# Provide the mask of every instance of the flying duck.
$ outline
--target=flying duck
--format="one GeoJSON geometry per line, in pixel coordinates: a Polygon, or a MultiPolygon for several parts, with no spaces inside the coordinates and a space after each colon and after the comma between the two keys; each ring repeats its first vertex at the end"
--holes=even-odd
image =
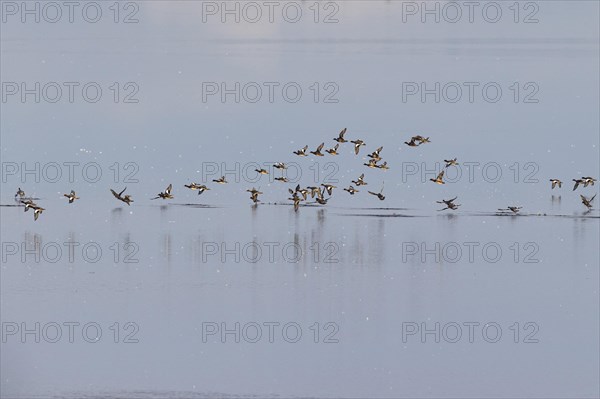
{"type": "Polygon", "coordinates": [[[369,191],[368,190],[369,194],[379,197],[377,198],[382,201],[385,200],[385,196],[383,195],[383,191],[384,187],[382,184],[382,188],[380,192],[378,193],[373,192],[369,191]]]}
{"type": "Polygon", "coordinates": [[[310,153],[315,155],[316,156],[324,156],[324,154],[320,151],[323,149],[324,145],[324,143],[321,143],[317,148],[315,151],[310,151],[310,153]]]}
{"type": "Polygon", "coordinates": [[[339,143],[344,143],[348,141],[344,139],[344,136],[347,130],[347,128],[345,128],[340,132],[338,137],[333,139],[339,143]]]}
{"type": "Polygon", "coordinates": [[[126,191],[127,187],[119,193],[116,193],[114,190],[110,189],[110,190],[114,197],[121,201],[126,203],[129,206],[131,202],[134,202],[129,195],[122,196],[122,194],[126,191]]]}
{"type": "Polygon", "coordinates": [[[354,195],[356,193],[360,191],[358,190],[357,190],[351,185],[350,184],[349,188],[344,188],[343,190],[348,192],[350,195],[354,195]]]}
{"type": "Polygon", "coordinates": [[[307,145],[301,149],[298,150],[293,152],[295,155],[302,156],[307,156],[306,152],[308,149],[308,145],[307,145]]]}
{"type": "Polygon", "coordinates": [[[594,196],[589,199],[582,195],[580,195],[582,202],[589,210],[590,208],[591,210],[592,206],[591,202],[593,201],[597,194],[594,195],[594,196]]]}
{"type": "Polygon", "coordinates": [[[558,185],[559,188],[563,187],[562,186],[562,181],[561,181],[558,179],[551,179],[549,180],[551,183],[551,188],[553,189],[558,185]]]}
{"type": "Polygon", "coordinates": [[[68,194],[63,194],[67,199],[68,197],[69,203],[73,203],[75,199],[80,199],[80,197],[77,197],[75,192],[74,190],[70,190],[72,191],[68,194]]]}
{"type": "Polygon", "coordinates": [[[355,154],[358,155],[361,146],[365,146],[366,144],[360,139],[356,139],[358,140],[353,140],[350,142],[354,144],[355,154]]]}
{"type": "Polygon", "coordinates": [[[357,180],[350,181],[353,183],[357,186],[366,185],[369,183],[364,182],[364,173],[360,175],[357,180]]]}
{"type": "Polygon", "coordinates": [[[337,151],[339,147],[339,144],[336,144],[333,148],[329,149],[328,149],[325,151],[331,155],[339,155],[337,151]]]}
{"type": "Polygon", "coordinates": [[[444,180],[443,182],[444,171],[442,170],[435,179],[431,179],[429,180],[437,184],[445,184],[444,180]]]}
{"type": "Polygon", "coordinates": [[[174,198],[172,194],[171,195],[172,188],[172,184],[168,184],[170,185],[164,190],[166,191],[158,193],[156,197],[150,199],[152,200],[159,199],[157,198],[166,199],[172,199],[174,198]]]}

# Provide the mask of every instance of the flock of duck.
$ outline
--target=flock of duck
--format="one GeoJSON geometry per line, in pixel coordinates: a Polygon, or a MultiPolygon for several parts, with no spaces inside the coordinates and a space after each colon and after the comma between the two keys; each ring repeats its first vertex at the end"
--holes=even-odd
{"type": "MultiPolygon", "coordinates": [[[[303,188],[299,185],[288,190],[291,197],[287,199],[293,203],[294,211],[298,212],[301,202],[308,201],[308,196],[315,200],[315,204],[326,205],[331,197],[336,186],[329,184],[321,184],[320,187],[310,186],[303,188]]],[[[339,145],[349,142],[354,145],[354,153],[358,155],[362,146],[367,146],[362,139],[346,140],[345,135],[348,129],[344,128],[334,140],[338,144],[324,151],[331,155],[338,155],[339,145]]],[[[15,199],[23,204],[25,213],[32,208],[35,221],[45,209],[39,206],[34,202],[34,198],[28,198],[22,189],[18,188],[15,199]]],[[[372,168],[385,170],[389,169],[387,162],[380,156],[384,146],[381,146],[368,155],[369,161],[362,165],[372,168]]],[[[315,156],[322,157],[325,144],[323,141],[314,151],[308,151],[308,145],[292,153],[303,158],[308,156],[307,151],[315,156]]],[[[356,187],[366,186],[363,173],[347,187],[342,189],[353,196],[360,191],[356,187]]],[[[444,178],[445,168],[458,165],[457,158],[444,160],[446,166],[435,178],[428,179],[437,184],[445,184],[444,178]]],[[[593,186],[597,179],[588,176],[574,179],[573,192],[581,185],[585,187],[593,186]]],[[[410,147],[416,147],[427,143],[431,143],[430,138],[418,135],[403,143],[410,147]]],[[[126,188],[118,193],[112,189],[109,190],[116,199],[125,203],[129,206],[134,201],[129,194],[124,195],[126,188]]],[[[451,210],[457,210],[460,205],[455,203],[457,197],[450,199],[435,202],[446,206],[438,211],[451,210]]],[[[273,168],[282,171],[282,177],[275,177],[274,180],[284,183],[289,182],[283,172],[288,167],[284,162],[274,163],[273,168]]],[[[155,196],[151,200],[161,199],[165,200],[175,198],[172,194],[172,183],[167,188],[155,196]]],[[[183,186],[193,191],[197,191],[199,195],[211,189],[204,184],[192,183],[183,186]]],[[[523,208],[519,206],[509,206],[497,210],[497,214],[517,214],[523,208]]],[[[250,193],[250,199],[255,205],[261,202],[258,197],[264,193],[254,188],[245,190],[250,193]]],[[[596,194],[590,198],[580,195],[581,201],[590,211],[596,194]]],[[[382,201],[386,198],[383,193],[384,183],[379,192],[366,191],[382,201]]],[[[73,190],[68,194],[64,194],[70,204],[79,199],[73,190]]],[[[551,183],[551,189],[562,188],[562,180],[552,178],[551,183]]],[[[223,176],[211,182],[218,184],[228,184],[227,179],[223,176]]],[[[261,175],[266,175],[270,172],[262,168],[254,170],[261,175]]]]}

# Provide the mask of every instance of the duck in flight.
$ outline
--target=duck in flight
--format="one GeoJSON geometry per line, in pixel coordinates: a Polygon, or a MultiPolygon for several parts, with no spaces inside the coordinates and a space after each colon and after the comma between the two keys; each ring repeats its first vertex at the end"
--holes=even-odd
{"type": "Polygon", "coordinates": [[[443,161],[446,163],[445,167],[447,168],[451,166],[456,166],[458,165],[457,158],[453,158],[455,159],[445,160],[443,161]]]}
{"type": "Polygon", "coordinates": [[[287,181],[288,183],[288,179],[286,177],[282,176],[283,177],[275,177],[274,180],[286,183],[287,181]]]}
{"type": "Polygon", "coordinates": [[[226,184],[228,183],[226,179],[225,180],[225,176],[223,176],[218,179],[213,179],[212,181],[219,184],[226,184]]]}
{"type": "Polygon", "coordinates": [[[376,165],[377,168],[385,170],[388,170],[389,168],[386,161],[385,160],[382,164],[378,165],[376,165]]]}
{"type": "Polygon", "coordinates": [[[382,160],[381,159],[380,152],[382,151],[383,147],[383,146],[380,147],[372,153],[367,155],[369,156],[368,157],[377,162],[382,160]]]}
{"type": "Polygon", "coordinates": [[[20,198],[18,199],[23,199],[25,196],[26,195],[24,191],[19,187],[15,195],[15,200],[18,196],[20,198]]]}
{"type": "Polygon", "coordinates": [[[413,137],[411,140],[407,142],[408,141],[403,142],[408,146],[411,147],[415,147],[419,145],[420,145],[420,143],[416,143],[413,137]]]}
{"type": "Polygon", "coordinates": [[[40,207],[35,207],[34,210],[34,221],[37,221],[38,218],[42,213],[45,209],[40,207]]]}
{"type": "Polygon", "coordinates": [[[379,197],[377,198],[382,201],[385,200],[385,196],[383,195],[383,191],[384,187],[382,184],[382,188],[380,192],[379,193],[371,192],[373,191],[368,191],[369,194],[379,197]]]}
{"type": "Polygon", "coordinates": [[[331,155],[339,155],[337,151],[339,147],[339,144],[336,144],[333,148],[329,149],[328,149],[325,151],[331,155]]]}
{"type": "Polygon", "coordinates": [[[371,159],[367,163],[362,164],[370,168],[378,168],[377,161],[375,159],[371,159]]]}
{"type": "Polygon", "coordinates": [[[444,171],[442,170],[435,179],[431,179],[429,180],[437,184],[445,184],[444,180],[443,182],[444,171]]]}
{"type": "Polygon", "coordinates": [[[250,199],[256,204],[257,203],[261,201],[259,200],[258,199],[258,195],[264,194],[263,193],[253,187],[254,188],[250,189],[246,190],[246,191],[251,193],[250,199]]]}
{"type": "Polygon", "coordinates": [[[80,199],[80,197],[77,197],[75,192],[74,190],[70,190],[72,191],[68,194],[63,194],[67,199],[68,197],[69,203],[73,203],[76,199],[80,199]]]}
{"type": "Polygon", "coordinates": [[[589,177],[584,177],[580,178],[584,181],[584,187],[588,187],[586,186],[591,185],[593,186],[596,180],[595,178],[589,177]]]}
{"type": "Polygon", "coordinates": [[[348,141],[344,139],[344,136],[347,130],[347,128],[345,128],[340,132],[338,137],[333,139],[334,140],[339,143],[345,143],[348,141]]]}
{"type": "Polygon", "coordinates": [[[446,205],[446,208],[444,208],[437,211],[442,211],[448,209],[455,210],[461,205],[459,204],[454,204],[454,201],[458,198],[456,197],[454,198],[449,200],[435,201],[438,203],[442,204],[442,203],[446,205]]]}
{"type": "Polygon", "coordinates": [[[189,185],[185,185],[183,186],[194,191],[195,190],[199,191],[198,192],[198,195],[202,194],[204,191],[209,190],[211,189],[206,186],[207,185],[200,185],[196,183],[192,183],[189,185]]]}
{"type": "Polygon", "coordinates": [[[24,204],[24,212],[27,212],[30,208],[33,209],[34,209],[38,206],[33,202],[34,201],[30,199],[28,200],[23,200],[19,201],[23,204],[24,204]]]}
{"type": "Polygon", "coordinates": [[[358,155],[361,146],[365,146],[366,145],[363,140],[359,139],[355,140],[353,140],[350,142],[354,144],[355,154],[358,155]]]}
{"type": "Polygon", "coordinates": [[[594,195],[594,196],[589,199],[582,195],[580,195],[582,202],[589,210],[590,208],[591,210],[592,206],[591,202],[593,201],[597,194],[594,195]]]}
{"type": "Polygon", "coordinates": [[[306,152],[308,149],[308,145],[306,145],[306,146],[298,150],[293,152],[295,155],[302,156],[307,156],[306,152]]]}
{"type": "Polygon", "coordinates": [[[582,179],[572,179],[575,183],[572,191],[575,191],[581,183],[585,185],[585,181],[582,179]]]}
{"type": "Polygon", "coordinates": [[[288,199],[293,201],[294,209],[295,212],[297,212],[299,208],[299,203],[303,200],[302,198],[298,196],[298,191],[295,191],[291,189],[288,189],[289,193],[293,196],[290,198],[288,198],[288,199]]]}
{"type": "Polygon", "coordinates": [[[419,145],[422,144],[426,143],[430,143],[430,141],[429,137],[424,137],[420,135],[419,135],[412,137],[411,141],[419,141],[419,145]]]}
{"type": "Polygon", "coordinates": [[[319,189],[318,194],[316,200],[316,202],[322,205],[326,205],[329,199],[324,198],[325,189],[324,188],[321,192],[319,189]]]}
{"type": "Polygon", "coordinates": [[[321,143],[317,148],[315,151],[310,151],[310,153],[315,155],[316,156],[324,156],[324,154],[320,151],[323,149],[324,145],[324,143],[321,143]]]}
{"type": "Polygon", "coordinates": [[[333,189],[338,187],[329,184],[321,184],[322,187],[324,187],[328,194],[331,196],[332,194],[333,189]]]}
{"type": "Polygon", "coordinates": [[[311,186],[307,187],[307,191],[308,189],[312,199],[319,195],[320,191],[319,187],[318,187],[311,186]]]}
{"type": "Polygon", "coordinates": [[[157,198],[166,199],[172,199],[175,197],[171,194],[172,188],[172,184],[168,184],[170,185],[164,190],[166,191],[158,193],[156,197],[150,199],[152,200],[159,199],[157,198]]]}
{"type": "Polygon", "coordinates": [[[560,189],[562,186],[562,181],[561,181],[558,179],[552,179],[548,180],[551,182],[551,189],[554,189],[557,185],[560,189]]]}
{"type": "Polygon", "coordinates": [[[344,188],[343,190],[348,192],[350,195],[354,195],[356,193],[360,191],[358,190],[357,190],[351,185],[350,184],[349,188],[344,188]]]}
{"type": "Polygon", "coordinates": [[[269,173],[266,169],[260,168],[262,169],[255,169],[256,172],[261,175],[268,175],[269,173]]]}
{"type": "Polygon", "coordinates": [[[294,192],[297,193],[301,194],[304,200],[308,199],[307,198],[308,193],[309,195],[310,190],[304,188],[300,188],[300,187],[299,183],[296,187],[294,192]]]}
{"type": "Polygon", "coordinates": [[[364,182],[364,174],[363,172],[356,180],[350,181],[353,183],[357,186],[366,185],[369,183],[364,182]]]}
{"type": "Polygon", "coordinates": [[[278,162],[274,164],[273,167],[277,169],[283,170],[287,169],[287,165],[285,163],[281,162],[278,162]]]}
{"type": "Polygon", "coordinates": [[[126,203],[129,206],[131,202],[134,202],[131,197],[130,195],[121,196],[126,191],[127,187],[119,193],[117,193],[112,189],[110,189],[110,190],[114,197],[121,201],[126,203]]]}

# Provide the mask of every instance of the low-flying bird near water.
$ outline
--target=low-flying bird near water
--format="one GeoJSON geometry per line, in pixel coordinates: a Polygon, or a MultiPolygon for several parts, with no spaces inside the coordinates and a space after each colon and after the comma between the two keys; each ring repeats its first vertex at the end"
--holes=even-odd
{"type": "Polygon", "coordinates": [[[297,212],[299,208],[299,203],[303,200],[302,198],[298,196],[298,191],[295,191],[291,189],[288,189],[289,193],[293,196],[292,197],[288,199],[293,201],[294,209],[294,211],[297,212]]]}
{"type": "Polygon", "coordinates": [[[35,207],[34,210],[34,221],[37,221],[38,218],[42,213],[45,209],[40,207],[35,207]]]}
{"type": "Polygon", "coordinates": [[[347,128],[345,128],[340,132],[338,137],[333,139],[334,140],[339,143],[345,143],[348,141],[344,139],[344,136],[347,130],[347,128]]]}
{"type": "Polygon", "coordinates": [[[561,181],[558,179],[551,179],[549,180],[551,183],[551,188],[553,189],[558,185],[559,188],[563,187],[562,186],[562,181],[561,181]]]}
{"type": "Polygon", "coordinates": [[[80,199],[80,197],[77,197],[75,192],[74,190],[70,190],[72,191],[68,194],[64,194],[63,193],[64,197],[68,198],[69,202],[69,203],[73,203],[76,199],[80,199]]]}
{"type": "Polygon", "coordinates": [[[356,193],[360,191],[358,190],[357,190],[351,185],[350,184],[349,188],[344,188],[343,190],[348,192],[350,195],[354,195],[356,193]]]}
{"type": "Polygon", "coordinates": [[[337,151],[339,147],[339,144],[336,144],[333,148],[329,149],[328,149],[325,151],[331,155],[339,155],[337,151]]]}
{"type": "Polygon", "coordinates": [[[377,162],[378,161],[374,159],[370,159],[368,162],[363,164],[364,165],[370,168],[378,168],[377,162]]]}
{"type": "Polygon", "coordinates": [[[331,196],[332,194],[333,189],[338,187],[329,184],[321,184],[322,187],[324,187],[328,194],[331,196]]]}
{"type": "Polygon", "coordinates": [[[585,184],[585,181],[582,179],[572,179],[575,183],[572,191],[575,191],[578,187],[581,184],[585,184]]]}
{"type": "Polygon", "coordinates": [[[307,156],[306,152],[308,149],[308,145],[306,145],[306,146],[298,150],[293,152],[295,155],[302,156],[307,156]]]}
{"type": "Polygon", "coordinates": [[[580,178],[584,181],[584,187],[588,187],[586,186],[591,185],[593,186],[596,180],[595,178],[589,177],[584,177],[580,178]]]}
{"type": "Polygon", "coordinates": [[[316,156],[324,156],[324,154],[320,151],[323,149],[324,145],[324,143],[321,143],[317,148],[315,151],[310,151],[310,153],[315,155],[316,156]]]}
{"type": "Polygon", "coordinates": [[[368,191],[369,194],[379,197],[377,198],[382,201],[385,200],[385,196],[383,194],[384,187],[382,184],[382,187],[379,193],[371,192],[373,191],[368,191]]]}
{"type": "Polygon", "coordinates": [[[326,205],[328,200],[330,199],[324,199],[325,188],[321,191],[319,191],[316,200],[316,202],[322,205],[326,205]]]}
{"type": "Polygon", "coordinates": [[[306,200],[307,198],[307,196],[310,192],[310,190],[303,188],[301,188],[299,184],[298,184],[295,189],[294,193],[298,193],[302,195],[303,199],[306,200]]]}
{"type": "Polygon", "coordinates": [[[171,195],[172,188],[172,184],[168,184],[170,185],[164,190],[166,191],[158,193],[156,197],[150,199],[152,200],[159,199],[159,198],[164,199],[172,199],[174,198],[172,194],[171,195]]]}
{"type": "Polygon", "coordinates": [[[380,147],[372,153],[367,155],[369,156],[368,157],[377,162],[381,160],[380,152],[383,150],[383,146],[380,147]]]}
{"type": "Polygon", "coordinates": [[[24,212],[27,212],[30,208],[33,209],[38,206],[32,201],[34,200],[23,200],[19,201],[23,204],[24,204],[24,212]]]}
{"type": "Polygon", "coordinates": [[[311,196],[311,198],[314,198],[319,195],[320,191],[319,187],[310,186],[306,188],[309,192],[311,196]]]}
{"type": "Polygon", "coordinates": [[[196,190],[198,191],[198,195],[202,194],[204,191],[209,190],[211,189],[206,186],[207,185],[200,185],[196,183],[192,183],[189,185],[185,185],[183,186],[194,191],[196,190]]]}
{"type": "Polygon", "coordinates": [[[447,164],[444,166],[447,168],[451,166],[454,166],[458,165],[457,158],[453,158],[455,159],[445,160],[443,161],[447,164]]]}
{"type": "Polygon", "coordinates": [[[589,210],[590,208],[591,210],[592,206],[591,202],[593,201],[597,194],[594,195],[594,196],[589,199],[582,195],[580,195],[582,202],[589,210]]]}
{"type": "Polygon", "coordinates": [[[382,164],[378,165],[376,165],[376,169],[377,168],[385,170],[388,170],[389,168],[386,161],[385,160],[382,164]]]}
{"type": "Polygon", "coordinates": [[[40,207],[31,200],[21,200],[20,202],[25,205],[24,212],[27,212],[30,208],[34,210],[34,221],[37,221],[38,218],[42,213],[45,209],[40,207]]]}
{"type": "Polygon", "coordinates": [[[456,197],[454,198],[449,200],[435,201],[438,203],[442,204],[442,203],[446,205],[446,208],[444,208],[437,211],[442,211],[448,209],[455,210],[461,205],[459,204],[454,204],[454,201],[458,198],[456,197]]]}
{"type": "Polygon", "coordinates": [[[355,184],[357,186],[366,185],[369,183],[364,182],[364,173],[357,178],[357,180],[352,180],[351,182],[355,184]]]}
{"type": "Polygon", "coordinates": [[[442,170],[435,179],[428,179],[431,181],[437,184],[445,184],[444,180],[443,182],[444,170],[442,170]]]}
{"type": "Polygon", "coordinates": [[[112,189],[110,189],[110,190],[114,197],[121,201],[126,203],[129,206],[131,202],[134,202],[131,197],[130,195],[121,196],[126,191],[127,187],[119,193],[117,193],[112,189]]]}
{"type": "Polygon", "coordinates": [[[258,195],[264,194],[263,193],[253,187],[254,188],[250,189],[246,190],[246,191],[251,193],[250,199],[256,204],[256,203],[260,202],[258,199],[258,195]]]}
{"type": "Polygon", "coordinates": [[[412,137],[411,141],[412,140],[415,141],[419,141],[419,145],[422,144],[426,143],[430,143],[429,137],[424,137],[420,135],[419,135],[412,137]]]}
{"type": "Polygon", "coordinates": [[[405,141],[404,143],[408,146],[411,147],[415,147],[419,145],[419,144],[415,142],[414,138],[409,141],[405,141]]]}
{"type": "Polygon", "coordinates": [[[354,144],[355,154],[358,155],[361,146],[365,146],[366,145],[364,141],[360,139],[356,139],[358,140],[353,140],[350,142],[354,144]]]}

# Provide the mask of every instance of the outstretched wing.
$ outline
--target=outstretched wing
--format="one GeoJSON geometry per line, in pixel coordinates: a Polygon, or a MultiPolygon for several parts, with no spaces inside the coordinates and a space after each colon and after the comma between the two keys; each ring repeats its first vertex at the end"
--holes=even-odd
{"type": "Polygon", "coordinates": [[[110,189],[111,192],[115,198],[120,199],[119,196],[120,198],[120,194],[116,193],[113,189],[110,189]]]}
{"type": "Polygon", "coordinates": [[[324,146],[324,143],[321,143],[317,148],[316,152],[320,152],[324,146]]]}

